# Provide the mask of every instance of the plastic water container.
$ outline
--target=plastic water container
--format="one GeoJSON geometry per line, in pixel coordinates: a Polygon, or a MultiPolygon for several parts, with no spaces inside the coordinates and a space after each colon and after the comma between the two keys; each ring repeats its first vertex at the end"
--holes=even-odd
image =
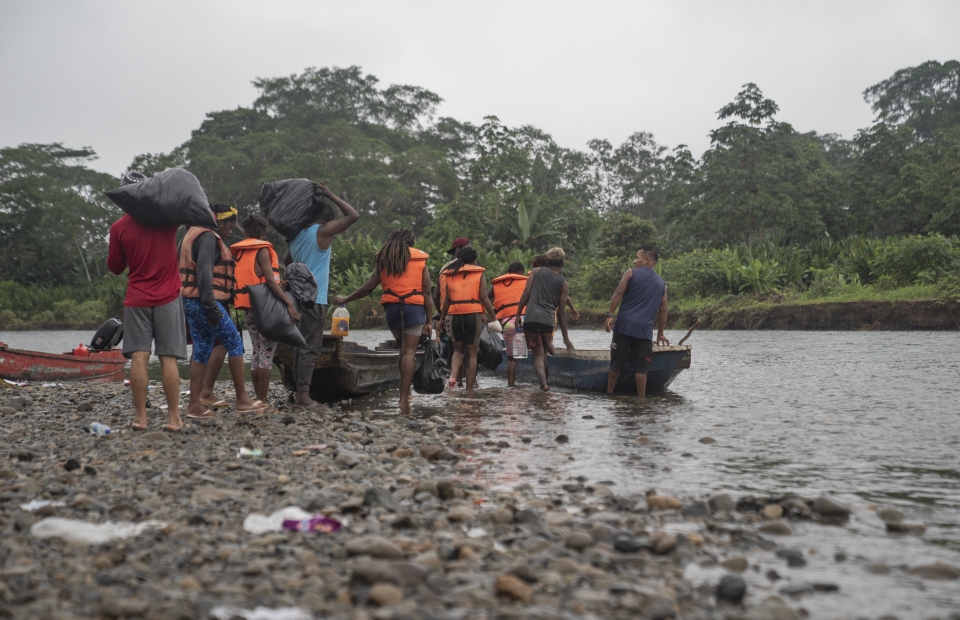
{"type": "Polygon", "coordinates": [[[333,336],[347,337],[349,333],[349,327],[350,315],[344,304],[340,304],[338,308],[334,311],[332,319],[331,332],[333,336]]]}
{"type": "Polygon", "coordinates": [[[107,435],[111,433],[111,429],[107,426],[103,424],[99,423],[91,423],[89,427],[90,433],[98,436],[102,436],[107,435]]]}
{"type": "Polygon", "coordinates": [[[528,355],[528,351],[524,336],[521,328],[517,328],[515,336],[513,338],[513,357],[516,359],[525,359],[528,355]]]}

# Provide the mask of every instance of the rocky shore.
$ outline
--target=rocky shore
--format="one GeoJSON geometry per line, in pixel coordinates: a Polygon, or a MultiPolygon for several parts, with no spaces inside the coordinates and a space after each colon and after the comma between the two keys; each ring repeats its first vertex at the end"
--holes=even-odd
{"type": "MultiPolygon", "coordinates": [[[[741,575],[756,568],[746,556],[760,552],[779,558],[785,568],[807,563],[803,550],[790,547],[790,534],[797,521],[820,521],[825,528],[848,519],[851,510],[829,497],[731,497],[704,492],[703,499],[660,496],[652,489],[643,497],[622,496],[605,484],[566,483],[538,496],[527,483],[501,493],[464,481],[471,472],[462,462],[469,453],[489,453],[490,458],[516,447],[474,428],[452,426],[440,417],[374,417],[346,402],[312,414],[289,410],[279,389],[270,394],[280,413],[240,414],[227,410],[217,420],[191,421],[182,433],[162,432],[164,412],[150,409],[151,431],[122,430],[131,419],[129,390],[118,384],[72,384],[57,388],[29,386],[0,392],[0,618],[294,619],[327,617],[359,619],[502,618],[649,618],[787,620],[805,617],[804,596],[841,596],[835,583],[791,581],[771,570],[763,577],[772,587],[755,593],[741,575]],[[328,533],[281,530],[278,510],[290,516],[323,514],[343,522],[342,530],[328,533]],[[697,583],[685,576],[690,565],[717,569],[717,580],[697,583]],[[91,422],[107,423],[115,432],[100,438],[85,431],[91,422]],[[238,457],[241,448],[262,450],[262,458],[238,457]]],[[[949,564],[926,564],[903,569],[923,579],[959,579],[960,572],[949,564]]],[[[923,525],[906,523],[896,510],[878,512],[891,532],[915,532],[923,525]]]]}

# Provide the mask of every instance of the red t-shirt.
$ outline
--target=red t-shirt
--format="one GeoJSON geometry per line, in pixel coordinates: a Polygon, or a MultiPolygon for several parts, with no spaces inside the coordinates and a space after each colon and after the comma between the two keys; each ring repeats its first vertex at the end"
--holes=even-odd
{"type": "Polygon", "coordinates": [[[130,307],[157,307],[172,302],[179,296],[181,285],[176,244],[176,228],[151,228],[141,225],[127,214],[111,226],[109,238],[108,268],[118,276],[129,266],[128,285],[124,305],[130,307]]]}

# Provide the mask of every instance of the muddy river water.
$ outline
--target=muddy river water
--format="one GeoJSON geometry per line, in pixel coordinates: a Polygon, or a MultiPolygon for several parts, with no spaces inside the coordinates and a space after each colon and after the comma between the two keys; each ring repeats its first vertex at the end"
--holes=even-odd
{"type": "MultiPolygon", "coordinates": [[[[789,604],[806,609],[812,618],[877,618],[889,613],[901,618],[945,618],[960,610],[960,582],[923,580],[907,573],[906,567],[941,561],[960,565],[960,333],[903,332],[698,332],[692,338],[692,367],[681,374],[668,391],[645,400],[561,391],[544,394],[530,385],[508,390],[504,379],[482,374],[478,391],[416,397],[412,416],[441,415],[459,425],[479,427],[512,447],[498,454],[479,451],[457,464],[460,477],[501,490],[527,482],[545,494],[560,492],[563,483],[607,481],[618,495],[641,495],[649,488],[690,501],[725,491],[732,497],[793,494],[809,498],[828,493],[852,507],[854,513],[846,525],[793,522],[794,534],[777,542],[803,550],[809,564],[790,569],[770,552],[750,551],[751,569],[745,574],[752,596],[761,600],[779,589],[764,576],[769,568],[792,580],[838,583],[839,593],[808,596],[789,604]],[[927,524],[923,535],[889,535],[876,515],[876,508],[899,508],[909,520],[927,524]],[[638,444],[638,435],[649,436],[651,443],[638,444]],[[562,433],[570,439],[567,444],[554,441],[562,433]],[[700,443],[707,436],[716,443],[700,443]]],[[[63,351],[86,337],[80,332],[0,332],[0,340],[21,348],[63,351]]],[[[353,401],[351,407],[377,415],[395,415],[396,391],[353,401]]],[[[579,349],[607,349],[610,336],[599,331],[575,330],[570,337],[579,349]]],[[[685,570],[694,581],[715,582],[722,572],[693,563],[685,570]]],[[[364,330],[351,333],[351,339],[370,346],[389,337],[386,331],[364,330]]],[[[675,532],[698,527],[693,522],[676,522],[675,532]]],[[[683,334],[670,331],[672,341],[683,334]]]]}

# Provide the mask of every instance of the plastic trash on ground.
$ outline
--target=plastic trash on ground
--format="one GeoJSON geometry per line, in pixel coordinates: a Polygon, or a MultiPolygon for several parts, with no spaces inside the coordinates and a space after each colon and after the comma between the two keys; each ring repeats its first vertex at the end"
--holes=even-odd
{"type": "Polygon", "coordinates": [[[254,459],[263,457],[263,451],[260,449],[252,449],[243,447],[238,450],[237,457],[240,458],[252,458],[254,459]]]}
{"type": "Polygon", "coordinates": [[[295,519],[284,519],[282,523],[282,528],[288,530],[304,532],[317,532],[330,533],[338,531],[342,526],[341,522],[323,515],[316,515],[308,519],[297,520],[295,519]]]}
{"type": "Polygon", "coordinates": [[[64,502],[60,501],[53,502],[48,500],[33,500],[25,504],[21,504],[20,508],[25,511],[31,512],[47,506],[60,507],[66,506],[64,502]]]}
{"type": "Polygon", "coordinates": [[[159,521],[147,521],[138,523],[126,522],[107,522],[96,524],[74,519],[50,517],[38,522],[31,527],[31,534],[37,538],[59,538],[67,542],[85,544],[101,544],[118,539],[124,539],[138,536],[148,529],[158,529],[166,527],[167,523],[159,521]]]}
{"type": "Polygon", "coordinates": [[[298,233],[312,224],[326,196],[325,192],[309,179],[299,178],[266,183],[262,183],[259,202],[261,209],[270,224],[274,228],[290,242],[298,233]]]}
{"type": "Polygon", "coordinates": [[[215,221],[207,199],[199,181],[192,173],[180,168],[171,168],[141,182],[124,186],[109,191],[105,194],[124,211],[144,226],[162,228],[182,226],[215,226],[215,221]]]}
{"type": "Polygon", "coordinates": [[[269,532],[277,532],[283,530],[283,522],[286,520],[294,520],[299,521],[311,519],[313,515],[296,506],[290,506],[277,511],[269,515],[257,513],[252,513],[245,518],[243,523],[243,527],[245,531],[255,534],[263,534],[269,532]]]}
{"type": "Polygon", "coordinates": [[[297,326],[292,320],[285,301],[277,297],[267,284],[259,284],[247,287],[254,321],[259,331],[267,339],[297,347],[306,348],[307,344],[297,326]]]}
{"type": "Polygon", "coordinates": [[[236,607],[220,605],[212,609],[209,613],[214,620],[233,620],[238,617],[247,620],[313,620],[314,616],[309,612],[297,607],[290,607],[274,609],[263,607],[257,607],[253,610],[245,610],[236,607]]]}

